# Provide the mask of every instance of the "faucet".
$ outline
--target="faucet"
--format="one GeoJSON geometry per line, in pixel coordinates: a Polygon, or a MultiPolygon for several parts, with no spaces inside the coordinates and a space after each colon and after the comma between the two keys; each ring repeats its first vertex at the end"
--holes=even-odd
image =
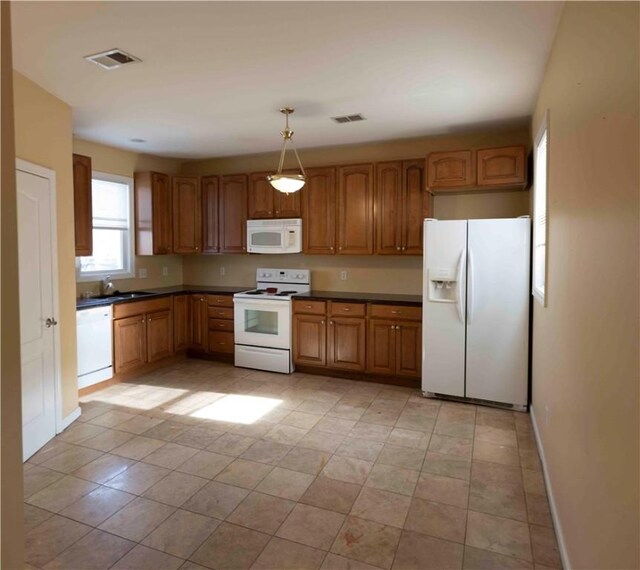
{"type": "Polygon", "coordinates": [[[111,294],[114,292],[114,286],[111,280],[111,276],[107,275],[101,282],[100,290],[102,295],[106,295],[111,294]]]}

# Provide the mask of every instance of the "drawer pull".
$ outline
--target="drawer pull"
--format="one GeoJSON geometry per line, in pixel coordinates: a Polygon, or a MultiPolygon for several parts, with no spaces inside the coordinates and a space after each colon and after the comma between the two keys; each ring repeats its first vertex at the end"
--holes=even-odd
{"type": "Polygon", "coordinates": [[[349,307],[343,307],[343,311],[351,311],[351,308],[349,307]]]}
{"type": "Polygon", "coordinates": [[[312,308],[312,305],[306,305],[305,308],[310,309],[312,308]]]}
{"type": "Polygon", "coordinates": [[[402,311],[394,310],[392,310],[391,313],[394,314],[402,314],[402,311]]]}

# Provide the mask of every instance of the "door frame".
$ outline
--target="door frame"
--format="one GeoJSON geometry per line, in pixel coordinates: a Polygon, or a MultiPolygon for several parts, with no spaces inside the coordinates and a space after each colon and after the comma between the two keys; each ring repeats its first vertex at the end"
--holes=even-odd
{"type": "MultiPolygon", "coordinates": [[[[53,300],[53,317],[60,321],[59,302],[59,279],[58,256],[57,209],[56,175],[55,171],[16,157],[16,171],[20,171],[46,179],[48,182],[51,205],[50,211],[51,235],[52,292],[53,300]]],[[[55,426],[56,434],[62,433],[66,426],[63,416],[61,396],[62,392],[61,379],[61,348],[59,326],[53,326],[54,388],[55,426]]]]}

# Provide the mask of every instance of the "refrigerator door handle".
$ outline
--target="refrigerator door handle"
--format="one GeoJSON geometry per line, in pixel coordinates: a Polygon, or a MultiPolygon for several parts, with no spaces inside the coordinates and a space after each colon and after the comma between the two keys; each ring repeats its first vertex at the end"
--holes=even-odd
{"type": "Polygon", "coordinates": [[[463,273],[466,263],[466,249],[462,249],[460,253],[457,270],[456,300],[456,305],[459,318],[462,323],[465,323],[465,310],[463,297],[462,292],[463,277],[463,273]]]}
{"type": "Polygon", "coordinates": [[[467,297],[467,324],[470,324],[473,320],[475,304],[474,269],[473,253],[471,248],[469,248],[468,252],[467,297]]]}

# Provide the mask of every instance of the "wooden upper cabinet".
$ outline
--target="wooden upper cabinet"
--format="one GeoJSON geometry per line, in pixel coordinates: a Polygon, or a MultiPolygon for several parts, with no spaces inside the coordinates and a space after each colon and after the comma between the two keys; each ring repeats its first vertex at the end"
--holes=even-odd
{"type": "Polygon", "coordinates": [[[220,230],[220,253],[246,253],[246,234],[248,179],[245,174],[238,175],[225,175],[220,178],[220,210],[219,214],[220,230]]]}
{"type": "Polygon", "coordinates": [[[172,203],[171,180],[169,175],[155,172],[139,172],[134,174],[136,249],[136,255],[147,255],[168,254],[172,252],[172,203]]]}
{"type": "Polygon", "coordinates": [[[524,146],[511,146],[498,148],[482,149],[477,151],[477,182],[480,187],[486,186],[491,187],[525,185],[526,181],[526,151],[524,146]]]}
{"type": "Polygon", "coordinates": [[[337,228],[337,253],[362,255],[374,253],[374,228],[373,217],[374,195],[373,164],[368,164],[340,167],[338,171],[337,228]]]}
{"type": "Polygon", "coordinates": [[[336,245],[336,168],[312,168],[306,170],[307,180],[305,185],[301,191],[302,207],[303,252],[309,254],[334,254],[336,245]]]}
{"type": "Polygon", "coordinates": [[[288,194],[280,192],[274,189],[274,216],[277,218],[301,218],[301,194],[305,192],[305,186],[300,191],[288,194]]]}
{"type": "Polygon", "coordinates": [[[274,217],[275,210],[274,205],[275,198],[274,193],[276,192],[267,179],[269,173],[264,172],[260,173],[254,173],[250,175],[250,182],[248,194],[248,219],[266,219],[274,217]]]}
{"type": "Polygon", "coordinates": [[[73,177],[74,199],[75,231],[75,256],[91,256],[93,251],[92,228],[92,166],[90,157],[73,154],[73,177]]]}
{"type": "Polygon", "coordinates": [[[380,163],[376,164],[376,198],[375,202],[376,220],[376,254],[400,254],[402,247],[402,232],[404,208],[403,203],[403,170],[401,161],[380,163]]]}
{"type": "Polygon", "coordinates": [[[201,185],[202,203],[201,207],[202,227],[202,253],[219,253],[219,180],[217,176],[206,176],[201,179],[201,185]]]}
{"type": "Polygon", "coordinates": [[[173,224],[173,253],[188,254],[200,253],[202,245],[201,194],[200,179],[196,176],[174,176],[172,180],[173,224]]]}
{"type": "Polygon", "coordinates": [[[432,210],[433,196],[425,190],[424,165],[424,160],[409,160],[402,163],[403,173],[402,221],[402,241],[401,246],[403,255],[423,255],[423,237],[424,219],[433,216],[432,210]]]}
{"type": "Polygon", "coordinates": [[[461,151],[433,152],[429,154],[427,159],[428,189],[436,191],[451,190],[457,190],[472,187],[476,185],[476,175],[475,152],[471,150],[463,150],[461,151]]]}

